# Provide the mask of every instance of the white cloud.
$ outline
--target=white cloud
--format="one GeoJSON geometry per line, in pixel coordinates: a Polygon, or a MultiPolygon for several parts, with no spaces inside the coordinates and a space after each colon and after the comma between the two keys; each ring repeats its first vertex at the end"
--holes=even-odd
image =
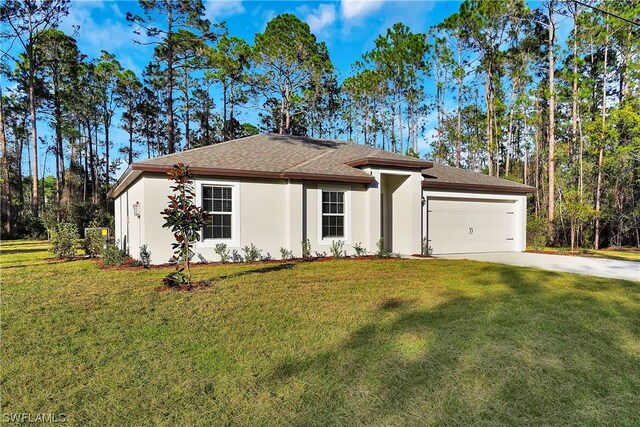
{"type": "Polygon", "coordinates": [[[367,15],[381,8],[384,3],[384,0],[341,0],[341,12],[344,19],[350,19],[359,18],[367,15]]]}
{"type": "Polygon", "coordinates": [[[112,53],[119,48],[132,44],[133,35],[132,30],[124,20],[115,20],[108,18],[98,24],[93,16],[93,13],[99,14],[104,12],[105,2],[92,1],[90,2],[74,2],[69,9],[69,14],[62,21],[60,27],[66,33],[74,36],[78,42],[79,47],[82,52],[92,57],[98,56],[101,50],[106,50],[112,53]]]}
{"type": "Polygon", "coordinates": [[[336,19],[336,12],[334,4],[321,4],[315,9],[311,9],[305,6],[298,9],[299,12],[304,15],[305,22],[309,25],[311,32],[319,35],[328,26],[332,25],[336,19]]]}
{"type": "Polygon", "coordinates": [[[211,0],[206,2],[205,3],[205,15],[212,23],[220,20],[223,18],[244,13],[245,9],[241,0],[211,0]]]}

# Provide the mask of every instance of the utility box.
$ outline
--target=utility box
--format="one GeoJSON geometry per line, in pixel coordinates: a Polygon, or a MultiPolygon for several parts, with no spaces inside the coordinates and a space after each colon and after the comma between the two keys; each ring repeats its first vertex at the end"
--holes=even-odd
{"type": "Polygon", "coordinates": [[[106,243],[109,239],[109,229],[106,227],[93,227],[91,228],[85,228],[84,230],[84,234],[85,238],[87,237],[88,233],[95,230],[99,231],[99,235],[106,243]]]}

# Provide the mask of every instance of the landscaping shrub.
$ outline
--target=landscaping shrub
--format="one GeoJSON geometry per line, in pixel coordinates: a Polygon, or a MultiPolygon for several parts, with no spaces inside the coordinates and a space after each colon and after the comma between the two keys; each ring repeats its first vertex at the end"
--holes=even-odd
{"type": "Polygon", "coordinates": [[[151,253],[148,249],[147,245],[145,244],[140,247],[140,259],[141,263],[144,268],[148,268],[150,267],[151,259],[151,253]]]}
{"type": "Polygon", "coordinates": [[[105,265],[110,266],[120,266],[124,263],[125,255],[121,249],[119,248],[117,243],[109,242],[103,251],[103,261],[105,265]]]}
{"type": "Polygon", "coordinates": [[[328,253],[324,252],[315,251],[315,257],[318,258],[323,258],[327,256],[327,254],[328,253]]]}
{"type": "Polygon", "coordinates": [[[50,245],[51,243],[50,251],[59,258],[71,258],[75,257],[75,250],[78,238],[79,238],[77,229],[75,225],[70,223],[60,222],[51,232],[50,245]]]}
{"type": "Polygon", "coordinates": [[[331,253],[334,258],[337,259],[343,258],[346,254],[344,250],[344,242],[340,240],[334,240],[331,245],[330,250],[331,253]]]}
{"type": "Polygon", "coordinates": [[[86,255],[90,257],[97,257],[101,256],[104,249],[104,241],[101,235],[101,230],[96,228],[98,225],[96,222],[92,222],[88,227],[92,227],[86,232],[83,247],[86,255]]]}
{"type": "Polygon", "coordinates": [[[390,257],[390,253],[384,249],[384,238],[382,237],[378,240],[377,245],[377,249],[376,256],[379,258],[386,258],[390,257]]]}
{"type": "Polygon", "coordinates": [[[362,245],[359,241],[358,243],[354,244],[354,248],[356,256],[360,257],[361,256],[365,256],[367,255],[367,251],[362,245]]]}
{"type": "Polygon", "coordinates": [[[220,244],[216,244],[214,248],[214,252],[220,257],[220,262],[224,263],[228,262],[230,257],[229,256],[230,252],[227,248],[227,245],[223,243],[218,243],[220,244]]]}
{"type": "Polygon", "coordinates": [[[280,250],[281,255],[281,259],[286,260],[295,258],[294,257],[294,255],[292,251],[287,249],[283,247],[281,247],[280,250]]]}
{"type": "Polygon", "coordinates": [[[311,249],[310,240],[307,238],[301,242],[302,244],[302,255],[303,259],[307,259],[311,257],[311,249]]]}
{"type": "Polygon", "coordinates": [[[234,263],[243,262],[243,258],[235,248],[232,252],[231,257],[231,258],[234,263]]]}
{"type": "Polygon", "coordinates": [[[260,260],[261,260],[261,250],[259,250],[252,242],[250,246],[246,246],[242,249],[245,255],[244,258],[246,262],[254,262],[260,260]]]}
{"type": "Polygon", "coordinates": [[[543,219],[530,218],[527,225],[527,238],[529,243],[533,246],[534,250],[542,250],[547,245],[548,239],[548,226],[547,222],[543,219]]]}

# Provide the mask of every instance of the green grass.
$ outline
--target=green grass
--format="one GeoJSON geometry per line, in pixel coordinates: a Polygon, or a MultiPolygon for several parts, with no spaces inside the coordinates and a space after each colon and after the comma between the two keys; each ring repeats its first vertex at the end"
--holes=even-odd
{"type": "MultiPolygon", "coordinates": [[[[611,259],[640,262],[640,248],[610,248],[597,250],[589,249],[584,249],[581,251],[575,251],[571,252],[569,247],[563,249],[567,252],[563,253],[559,252],[559,248],[553,247],[544,247],[543,252],[547,253],[577,256],[585,256],[590,257],[611,259]]],[[[533,247],[529,246],[526,250],[533,251],[533,247]]]]}
{"type": "Polygon", "coordinates": [[[50,259],[43,242],[2,242],[2,287],[1,412],[65,412],[71,425],[422,425],[427,424],[560,425],[640,424],[640,287],[637,283],[460,260],[385,260],[210,266],[194,268],[195,280],[212,280],[212,287],[192,292],[155,292],[167,269],[135,270],[102,270],[91,260],[64,262],[50,259]]]}

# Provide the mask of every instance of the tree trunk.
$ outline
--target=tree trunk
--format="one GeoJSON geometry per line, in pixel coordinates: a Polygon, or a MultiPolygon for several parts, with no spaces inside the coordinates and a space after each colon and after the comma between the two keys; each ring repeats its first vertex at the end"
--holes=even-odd
{"type": "Polygon", "coordinates": [[[457,124],[456,135],[457,139],[456,144],[456,167],[459,168],[461,167],[461,152],[462,148],[461,121],[462,92],[463,77],[461,70],[461,49],[459,39],[458,41],[458,79],[457,102],[457,124]]]}
{"type": "Polygon", "coordinates": [[[0,148],[2,151],[1,165],[2,173],[2,211],[1,216],[4,227],[4,231],[7,236],[11,236],[13,219],[12,210],[11,189],[9,173],[9,158],[7,150],[6,135],[4,125],[4,107],[3,100],[2,87],[0,84],[0,148]]]}
{"type": "Polygon", "coordinates": [[[64,184],[64,159],[62,133],[62,113],[60,103],[58,97],[58,91],[56,87],[54,90],[54,104],[55,126],[56,148],[56,201],[59,207],[61,202],[64,184]]]}
{"type": "Polygon", "coordinates": [[[548,33],[549,55],[549,68],[548,72],[549,86],[549,114],[548,145],[549,149],[548,166],[548,201],[549,199],[548,208],[549,237],[552,243],[554,240],[554,227],[553,223],[555,218],[555,91],[554,78],[555,66],[554,49],[555,35],[554,10],[555,0],[550,0],[548,9],[549,29],[548,33]]]}
{"type": "Polygon", "coordinates": [[[486,112],[487,143],[487,149],[488,161],[487,160],[489,176],[494,174],[493,167],[493,137],[492,114],[492,110],[491,105],[492,103],[491,86],[490,82],[491,76],[490,70],[486,75],[485,88],[485,95],[487,111],[486,112]]]}
{"type": "Polygon", "coordinates": [[[39,203],[39,187],[37,175],[38,169],[38,148],[37,125],[37,119],[35,102],[35,91],[34,72],[31,68],[29,72],[29,104],[31,120],[32,153],[32,173],[31,177],[32,187],[32,211],[34,216],[38,217],[39,203]]]}
{"type": "Polygon", "coordinates": [[[600,217],[601,199],[602,181],[603,169],[604,149],[605,145],[606,131],[607,89],[607,73],[609,30],[608,22],[605,28],[605,41],[604,52],[603,73],[602,96],[602,124],[601,137],[598,160],[598,169],[596,193],[595,216],[594,243],[594,249],[599,249],[600,245],[600,232],[601,224],[600,217]]]}
{"type": "Polygon", "coordinates": [[[173,15],[173,11],[171,6],[172,2],[169,1],[167,9],[167,20],[168,24],[167,39],[167,72],[168,76],[167,83],[167,107],[168,141],[168,152],[170,154],[175,152],[175,132],[174,123],[173,100],[174,72],[173,66],[174,66],[172,33],[173,15]]]}

